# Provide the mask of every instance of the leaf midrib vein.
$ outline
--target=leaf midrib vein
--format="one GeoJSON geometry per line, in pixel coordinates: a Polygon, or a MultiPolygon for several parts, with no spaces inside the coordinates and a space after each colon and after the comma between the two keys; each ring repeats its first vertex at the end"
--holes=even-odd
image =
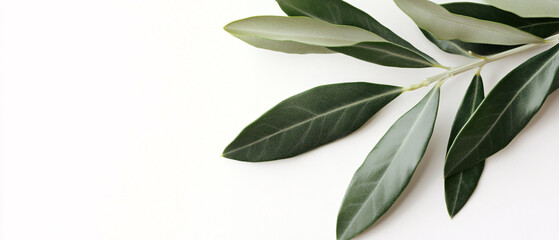
{"type": "Polygon", "coordinates": [[[458,185],[454,199],[452,209],[452,214],[454,214],[456,209],[456,206],[458,198],[462,184],[463,178],[462,180],[464,172],[462,172],[458,175],[460,175],[459,182],[458,180],[458,185]]]}
{"type": "Polygon", "coordinates": [[[552,22],[547,22],[533,23],[531,24],[518,27],[520,29],[522,29],[536,26],[547,25],[559,24],[559,21],[550,21],[552,22]]]}

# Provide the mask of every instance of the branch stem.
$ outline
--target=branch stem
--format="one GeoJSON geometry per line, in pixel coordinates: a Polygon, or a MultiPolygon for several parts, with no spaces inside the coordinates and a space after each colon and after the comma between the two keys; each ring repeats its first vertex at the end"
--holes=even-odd
{"type": "Polygon", "coordinates": [[[424,87],[428,86],[435,82],[437,82],[451,78],[456,75],[476,68],[480,68],[489,63],[529,50],[549,44],[555,44],[559,43],[559,33],[550,37],[546,38],[544,42],[540,43],[527,44],[513,49],[492,55],[485,57],[471,63],[456,67],[451,68],[445,72],[428,78],[422,81],[421,83],[412,85],[403,89],[403,91],[412,91],[424,87]]]}

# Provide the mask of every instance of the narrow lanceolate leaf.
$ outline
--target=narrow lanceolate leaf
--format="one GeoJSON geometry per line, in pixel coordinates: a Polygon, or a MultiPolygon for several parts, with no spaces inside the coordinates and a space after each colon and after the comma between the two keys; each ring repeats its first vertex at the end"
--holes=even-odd
{"type": "Polygon", "coordinates": [[[303,45],[309,45],[315,47],[322,47],[323,51],[328,51],[323,47],[332,47],[349,46],[357,44],[361,42],[386,42],[386,40],[371,32],[356,27],[350,26],[336,25],[307,17],[258,16],[235,21],[225,26],[224,29],[233,35],[241,39],[254,46],[271,50],[282,51],[290,53],[305,53],[299,50],[303,45]],[[293,44],[299,44],[294,49],[293,44]]]}
{"type": "Polygon", "coordinates": [[[515,45],[529,43],[543,42],[544,40],[534,35],[500,23],[481,20],[454,14],[451,13],[444,8],[432,2],[425,0],[395,0],[396,4],[421,28],[427,31],[440,40],[460,40],[466,42],[494,44],[507,45],[515,45]]]}
{"type": "Polygon", "coordinates": [[[528,17],[559,17],[559,1],[555,0],[528,0],[530,1],[522,0],[483,0],[486,2],[497,7],[513,12],[521,16],[528,17]]]}
{"type": "Polygon", "coordinates": [[[289,98],[278,104],[244,129],[237,137],[224,151],[223,156],[228,158],[245,161],[254,162],[274,160],[288,158],[305,152],[348,135],[360,127],[377,112],[395,98],[401,94],[403,88],[393,86],[368,83],[345,83],[321,86],[314,88],[289,98]]]}
{"type": "MultiPolygon", "coordinates": [[[[476,3],[464,2],[452,3],[440,5],[451,13],[483,20],[497,22],[514,27],[542,38],[545,38],[559,32],[559,18],[524,18],[514,14],[489,5],[485,5],[476,3]]],[[[478,55],[491,55],[508,50],[517,46],[511,46],[488,44],[468,43],[457,40],[439,40],[426,31],[422,30],[425,36],[432,42],[444,51],[451,53],[473,57],[467,52],[470,51],[478,55]]]]}
{"type": "Polygon", "coordinates": [[[337,239],[351,239],[369,227],[385,213],[400,195],[409,182],[425,151],[432,133],[437,113],[440,91],[438,86],[432,90],[415,106],[398,120],[394,124],[387,132],[369,154],[362,165],[356,172],[349,186],[345,196],[338,216],[337,227],[337,239]]]}
{"type": "Polygon", "coordinates": [[[357,8],[341,0],[277,0],[278,4],[287,15],[292,16],[306,16],[318,19],[334,24],[354,26],[373,32],[394,45],[386,44],[375,46],[371,52],[367,49],[356,45],[355,49],[332,49],[369,62],[383,65],[401,67],[427,67],[440,66],[435,60],[412,45],[381,24],[369,15],[357,8]],[[413,56],[414,60],[414,64],[410,65],[380,62],[375,60],[385,57],[396,58],[401,55],[405,63],[408,62],[406,57],[413,56]],[[378,51],[374,51],[374,49],[385,49],[382,53],[378,51]],[[361,57],[366,54],[368,57],[361,57]]]}
{"type": "MultiPolygon", "coordinates": [[[[451,217],[455,216],[462,208],[466,203],[474,191],[481,176],[484,166],[484,160],[472,168],[452,176],[445,179],[445,199],[448,212],[451,217]]],[[[451,131],[447,151],[450,147],[456,136],[461,129],[474,112],[484,98],[484,91],[482,77],[478,74],[476,74],[467,90],[464,98],[458,110],[451,131]]]]}
{"type": "Polygon", "coordinates": [[[502,79],[493,89],[484,100],[456,137],[448,153],[445,168],[445,177],[449,177],[472,167],[484,159],[506,147],[512,140],[528,123],[541,107],[553,86],[554,80],[559,72],[559,45],[558,45],[530,59],[515,69],[502,79]]]}

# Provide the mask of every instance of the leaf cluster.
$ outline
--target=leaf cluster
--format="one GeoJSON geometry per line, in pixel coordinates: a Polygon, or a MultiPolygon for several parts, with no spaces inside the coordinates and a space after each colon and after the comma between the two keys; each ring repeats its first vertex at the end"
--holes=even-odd
{"type": "Polygon", "coordinates": [[[484,170],[485,161],[508,145],[525,127],[542,106],[549,95],[559,87],[559,34],[559,6],[556,2],[541,0],[536,4],[521,0],[487,0],[491,5],[464,2],[439,5],[426,0],[394,0],[395,4],[415,22],[427,39],[443,51],[476,59],[471,64],[454,67],[446,67],[391,31],[365,12],[341,0],[276,0],[280,7],[289,16],[257,16],[236,21],[225,26],[225,30],[247,43],[259,48],[296,54],[319,53],[340,53],[372,63],[391,67],[412,68],[442,67],[446,71],[409,87],[384,85],[364,82],[341,83],[315,87],[282,101],[246,127],[224,150],[223,157],[248,162],[260,162],[290,158],[346,136],[360,128],[377,112],[401,94],[434,84],[430,92],[412,108],[397,120],[373,148],[353,177],[340,207],[336,231],[338,239],[351,239],[375,223],[393,204],[408,184],[424,154],[434,129],[440,98],[441,86],[454,75],[480,68],[473,78],[457,111],[448,142],[444,172],[446,206],[450,217],[455,216],[464,206],[474,191],[484,170]],[[509,73],[486,95],[480,69],[491,62],[544,45],[555,45],[546,51],[530,58],[509,73]]]}

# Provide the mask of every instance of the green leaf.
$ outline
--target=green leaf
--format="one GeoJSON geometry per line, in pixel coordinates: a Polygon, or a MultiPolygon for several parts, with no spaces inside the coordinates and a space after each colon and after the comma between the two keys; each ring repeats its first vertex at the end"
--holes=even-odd
{"type": "Polygon", "coordinates": [[[483,0],[486,2],[497,7],[513,12],[521,16],[528,17],[559,17],[559,1],[555,0],[498,0],[483,0]]]}
{"type": "Polygon", "coordinates": [[[425,0],[395,0],[396,4],[421,28],[427,31],[440,40],[460,40],[466,42],[494,44],[507,45],[513,45],[543,42],[544,40],[534,35],[500,23],[481,20],[454,14],[451,13],[442,7],[432,2],[425,0]]]}
{"type": "Polygon", "coordinates": [[[329,49],[372,63],[386,66],[403,67],[412,68],[433,67],[434,65],[415,52],[408,50],[392,43],[384,42],[364,42],[356,45],[345,47],[330,47],[329,49]]]}
{"type": "Polygon", "coordinates": [[[554,83],[550,90],[549,94],[551,94],[558,89],[559,89],[559,71],[555,78],[554,83]]]}
{"type": "MultiPolygon", "coordinates": [[[[523,18],[511,13],[492,6],[467,2],[459,2],[455,3],[442,4],[441,6],[446,9],[451,13],[483,20],[497,22],[514,27],[542,38],[548,37],[559,31],[559,18],[523,18]]],[[[422,29],[425,36],[432,42],[444,51],[455,54],[460,54],[465,56],[472,57],[468,52],[469,51],[482,56],[496,54],[513,48],[517,46],[508,46],[488,44],[468,43],[457,40],[441,40],[437,39],[428,32],[422,29]]]]}
{"type": "Polygon", "coordinates": [[[559,72],[559,45],[558,45],[530,59],[512,71],[499,82],[483,101],[474,114],[459,133],[448,152],[445,168],[445,177],[449,177],[474,166],[484,159],[506,147],[512,140],[528,123],[541,107],[553,86],[554,80],[559,72]]]}
{"type": "Polygon", "coordinates": [[[335,52],[325,47],[312,45],[291,41],[282,41],[265,39],[260,37],[249,36],[243,35],[234,35],[234,36],[247,43],[255,47],[275,51],[296,54],[311,54],[309,53],[318,54],[324,54],[335,53],[335,52]]]}
{"type": "Polygon", "coordinates": [[[398,120],[394,124],[381,139],[366,158],[363,164],[356,172],[352,179],[345,196],[338,216],[337,227],[337,239],[351,239],[373,224],[377,219],[385,213],[400,195],[409,182],[416,168],[424,154],[433,130],[438,108],[440,91],[438,86],[433,89],[415,106],[398,120]]]}
{"type": "Polygon", "coordinates": [[[343,83],[317,87],[301,93],[287,99],[278,104],[244,129],[237,137],[224,151],[223,156],[232,159],[253,162],[266,161],[292,157],[348,135],[360,127],[378,111],[402,93],[401,87],[368,83],[343,83]]]}
{"type": "MultiPolygon", "coordinates": [[[[318,19],[334,24],[355,26],[372,32],[395,45],[382,44],[390,49],[389,54],[393,52],[396,57],[399,55],[412,56],[416,58],[413,64],[409,65],[404,65],[388,64],[376,61],[376,59],[382,59],[387,53],[377,57],[378,51],[368,51],[368,49],[358,46],[353,49],[344,49],[343,53],[366,61],[382,65],[401,67],[441,67],[433,58],[422,52],[381,24],[369,15],[361,10],[341,0],[277,0],[278,4],[287,15],[292,16],[306,16],[318,19]],[[370,55],[367,57],[360,57],[364,55],[370,55]],[[356,57],[355,53],[360,53],[356,57]],[[419,66],[417,62],[421,63],[419,66]]],[[[408,62],[405,58],[403,62],[408,62]]],[[[333,49],[337,51],[341,49],[333,49]]],[[[373,49],[378,49],[378,46],[373,49]]]]}
{"type": "Polygon", "coordinates": [[[357,8],[341,0],[276,0],[282,10],[289,16],[306,16],[318,19],[334,24],[355,26],[372,32],[380,36],[388,41],[417,52],[421,52],[408,42],[403,39],[381,24],[368,14],[357,8]]]}
{"type": "Polygon", "coordinates": [[[478,19],[500,23],[514,27],[542,38],[548,37],[559,31],[559,18],[527,18],[521,17],[513,13],[502,10],[489,5],[466,2],[451,3],[440,5],[452,13],[465,16],[472,17],[478,19]]]}
{"type": "MultiPolygon", "coordinates": [[[[448,212],[451,217],[455,216],[462,208],[466,203],[475,189],[481,176],[484,166],[484,160],[472,168],[449,177],[445,179],[445,199],[448,212]]],[[[450,134],[447,152],[458,133],[477,108],[484,98],[484,91],[482,77],[478,74],[476,74],[467,90],[464,98],[457,112],[450,134]]]]}
{"type": "MultiPolygon", "coordinates": [[[[350,26],[336,25],[307,17],[258,16],[232,22],[224,27],[226,31],[254,46],[271,50],[277,50],[292,53],[303,53],[293,49],[293,44],[306,45],[310,45],[315,47],[330,47],[349,46],[357,44],[361,42],[386,42],[386,40],[371,32],[356,27],[350,26]],[[274,45],[270,44],[274,41],[274,45]]],[[[321,48],[324,52],[328,49],[321,48]]]]}

